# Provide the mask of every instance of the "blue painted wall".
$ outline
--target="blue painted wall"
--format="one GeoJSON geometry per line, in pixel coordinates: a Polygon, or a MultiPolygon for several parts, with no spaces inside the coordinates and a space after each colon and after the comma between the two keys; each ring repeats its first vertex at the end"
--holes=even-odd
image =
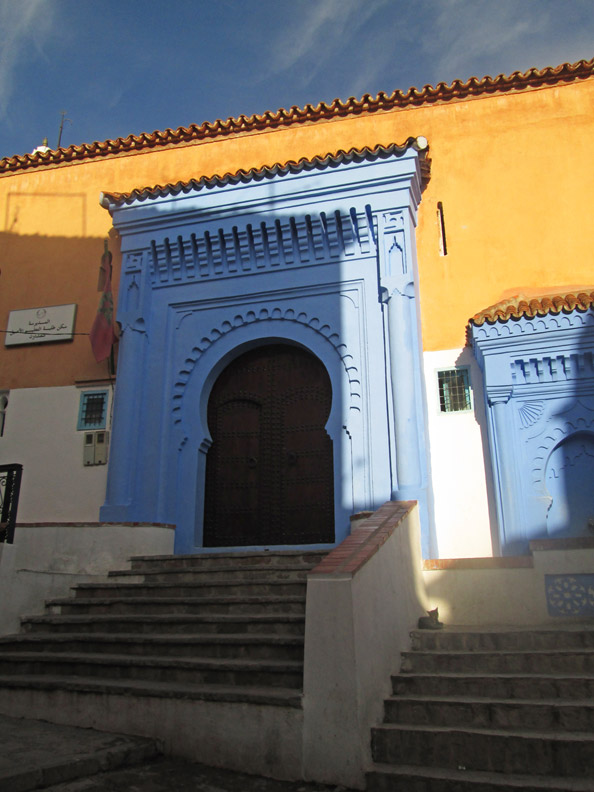
{"type": "Polygon", "coordinates": [[[107,521],[151,521],[176,523],[176,552],[201,552],[205,462],[211,440],[206,419],[208,399],[214,380],[232,359],[255,345],[281,341],[306,347],[324,363],[332,384],[332,409],[326,428],[334,444],[336,543],[347,535],[352,512],[376,507],[389,498],[417,499],[421,504],[425,555],[432,551],[416,286],[415,225],[420,192],[420,167],[414,147],[320,163],[217,186],[197,184],[171,194],[108,205],[121,238],[123,259],[117,318],[122,328],[106,501],[100,519],[107,521]]]}

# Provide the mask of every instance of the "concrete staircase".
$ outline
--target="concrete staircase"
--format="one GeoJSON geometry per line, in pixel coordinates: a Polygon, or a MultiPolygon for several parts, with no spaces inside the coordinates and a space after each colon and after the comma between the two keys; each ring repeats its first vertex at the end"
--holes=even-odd
{"type": "Polygon", "coordinates": [[[283,739],[289,746],[296,743],[302,716],[303,660],[307,572],[326,555],[318,552],[267,552],[133,558],[130,570],[110,573],[108,581],[75,585],[73,597],[47,602],[47,614],[22,619],[22,634],[0,637],[0,712],[161,739],[166,753],[212,764],[267,773],[267,746],[277,740],[281,757],[283,739]]]}
{"type": "Polygon", "coordinates": [[[545,629],[482,630],[446,629],[440,632],[414,631],[412,651],[403,655],[401,673],[392,679],[393,696],[385,701],[385,723],[372,730],[373,771],[368,774],[368,792],[497,792],[512,789],[534,792],[570,790],[584,792],[594,791],[594,624],[545,629]]]}
{"type": "Polygon", "coordinates": [[[237,701],[270,701],[299,707],[302,687],[306,578],[308,570],[323,557],[323,553],[266,553],[134,558],[130,570],[109,573],[110,582],[79,584],[74,589],[74,597],[47,602],[48,615],[22,619],[24,634],[0,637],[0,687],[47,686],[78,690],[131,690],[157,695],[162,692],[237,701]]]}

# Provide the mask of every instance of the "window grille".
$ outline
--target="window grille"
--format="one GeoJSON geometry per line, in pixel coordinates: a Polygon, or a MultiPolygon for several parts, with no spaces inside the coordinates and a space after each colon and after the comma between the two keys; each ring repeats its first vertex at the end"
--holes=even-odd
{"type": "Polygon", "coordinates": [[[460,412],[472,409],[472,404],[470,390],[469,372],[467,368],[456,368],[438,371],[438,382],[440,406],[440,411],[444,413],[460,412]]]}
{"type": "Polygon", "coordinates": [[[96,391],[94,392],[85,392],[81,393],[80,405],[77,430],[104,429],[106,425],[107,401],[107,391],[96,391]]]}

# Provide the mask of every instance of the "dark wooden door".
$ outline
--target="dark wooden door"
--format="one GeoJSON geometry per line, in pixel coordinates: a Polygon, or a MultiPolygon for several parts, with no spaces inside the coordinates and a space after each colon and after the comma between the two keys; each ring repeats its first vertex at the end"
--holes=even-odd
{"type": "Polygon", "coordinates": [[[323,364],[313,355],[302,348],[279,344],[259,347],[237,358],[220,375],[211,392],[208,409],[208,422],[213,442],[207,456],[204,530],[203,546],[238,546],[327,543],[334,541],[333,457],[332,442],[325,430],[332,399],[330,379],[323,364]]]}

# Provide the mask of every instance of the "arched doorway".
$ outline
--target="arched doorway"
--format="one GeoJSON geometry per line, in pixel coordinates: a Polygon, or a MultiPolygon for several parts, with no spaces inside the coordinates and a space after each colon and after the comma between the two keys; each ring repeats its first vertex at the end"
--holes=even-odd
{"type": "Polygon", "coordinates": [[[332,442],[325,429],[332,402],[331,384],[327,371],[318,358],[301,347],[275,344],[255,348],[235,359],[218,377],[211,392],[208,407],[208,424],[212,439],[206,465],[203,546],[209,547],[330,543],[334,541],[334,487],[332,442]]]}

